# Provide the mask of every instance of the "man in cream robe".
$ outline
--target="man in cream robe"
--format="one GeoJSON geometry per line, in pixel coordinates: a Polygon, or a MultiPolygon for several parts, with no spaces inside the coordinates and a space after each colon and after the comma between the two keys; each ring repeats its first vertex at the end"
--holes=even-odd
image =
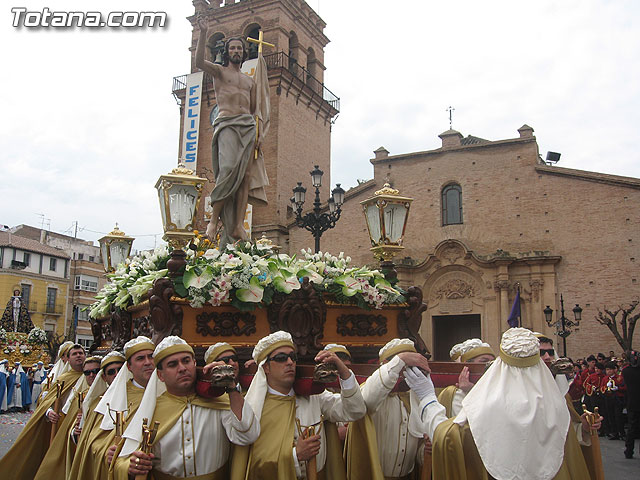
{"type": "Polygon", "coordinates": [[[328,443],[324,428],[320,428],[323,421],[336,422],[356,421],[365,414],[365,405],[354,375],[332,351],[322,351],[314,358],[317,363],[334,363],[338,369],[341,393],[336,395],[325,390],[322,394],[306,396],[296,394],[293,388],[296,374],[296,361],[295,346],[289,333],[278,331],[260,340],[253,351],[253,358],[258,365],[258,369],[245,398],[252,407],[260,421],[261,437],[249,448],[234,449],[231,476],[232,480],[251,479],[293,480],[297,478],[307,478],[306,467],[315,460],[319,479],[338,480],[345,477],[345,471],[339,471],[340,463],[330,461],[340,454],[340,444],[335,435],[333,444],[328,443]],[[313,426],[316,432],[306,438],[307,428],[313,426]]]}
{"type": "MultiPolygon", "coordinates": [[[[449,386],[443,389],[438,396],[438,402],[445,406],[447,417],[454,417],[459,413],[462,408],[462,401],[474,385],[469,379],[469,371],[467,367],[463,367],[458,379],[458,383],[449,386]]],[[[481,363],[485,364],[495,359],[495,354],[489,344],[474,337],[454,346],[451,351],[452,360],[464,363],[481,363]]]]}
{"type": "MultiPolygon", "coordinates": [[[[215,480],[228,478],[228,457],[232,443],[239,445],[249,445],[257,439],[260,429],[252,410],[235,387],[227,388],[227,395],[213,399],[205,399],[195,394],[196,375],[195,357],[192,349],[181,337],[167,336],[154,350],[155,371],[148,384],[141,404],[124,434],[125,442],[115,465],[115,478],[124,480],[129,476],[142,475],[152,472],[155,479],[192,478],[215,480]],[[141,452],[143,418],[150,419],[149,427],[160,422],[149,454],[141,452]]],[[[215,363],[206,366],[205,370],[214,367],[215,363]]]]}
{"type": "Polygon", "coordinates": [[[101,361],[100,357],[96,357],[92,356],[85,359],[83,366],[83,374],[76,382],[61,411],[64,416],[59,422],[58,431],[45,456],[41,464],[35,477],[35,480],[47,480],[50,478],[65,478],[67,470],[67,460],[69,463],[69,467],[72,459],[73,451],[75,447],[69,444],[69,436],[75,427],[80,409],[79,400],[79,396],[84,396],[94,382],[97,376],[101,361]]]}
{"type": "Polygon", "coordinates": [[[577,431],[572,427],[564,398],[549,371],[540,358],[538,340],[531,331],[521,328],[512,328],[503,334],[499,356],[463,401],[462,411],[455,418],[447,419],[442,405],[437,402],[432,380],[416,369],[410,369],[405,374],[406,381],[420,398],[421,417],[433,443],[433,480],[456,479],[461,480],[492,477],[498,480],[579,480],[591,478],[579,447],[577,434],[583,437],[583,442],[588,442],[588,426],[577,431]]]}
{"type": "Polygon", "coordinates": [[[76,344],[69,349],[69,365],[71,370],[59,376],[48,393],[39,403],[36,409],[9,451],[0,460],[0,472],[3,472],[3,479],[8,480],[14,479],[19,480],[30,479],[34,477],[45,455],[50,443],[51,423],[60,421],[60,416],[52,408],[57,397],[57,384],[64,384],[59,399],[60,407],[64,405],[73,387],[82,373],[82,368],[85,358],[84,348],[80,345],[76,344]]]}
{"type": "Polygon", "coordinates": [[[43,367],[43,361],[37,362],[37,368],[33,372],[33,384],[31,394],[33,404],[32,408],[36,408],[35,407],[42,391],[42,384],[46,377],[46,373],[43,367]]]}
{"type": "Polygon", "coordinates": [[[109,382],[109,388],[93,399],[89,397],[83,407],[83,417],[81,421],[81,432],[77,442],[77,448],[70,472],[70,478],[90,478],[107,480],[111,461],[119,445],[121,448],[121,438],[116,438],[114,419],[117,412],[122,412],[125,428],[139,407],[145,388],[155,368],[152,357],[155,346],[151,340],[144,336],[139,336],[124,344],[126,367],[121,368],[113,381],[109,382]]]}
{"type": "Polygon", "coordinates": [[[379,356],[381,366],[366,381],[362,386],[362,394],[366,404],[368,415],[364,419],[350,425],[347,437],[347,466],[349,478],[371,478],[377,480],[387,478],[408,478],[414,470],[419,459],[423,454],[423,450],[419,448],[424,434],[418,408],[418,399],[413,392],[408,392],[404,383],[399,381],[401,372],[408,366],[429,367],[425,357],[416,352],[413,341],[409,339],[393,339],[380,349],[379,356]]]}

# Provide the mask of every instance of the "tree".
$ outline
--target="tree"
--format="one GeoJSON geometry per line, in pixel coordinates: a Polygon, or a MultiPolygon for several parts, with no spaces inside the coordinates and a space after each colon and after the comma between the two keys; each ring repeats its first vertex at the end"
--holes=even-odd
{"type": "Polygon", "coordinates": [[[637,299],[628,305],[619,305],[616,310],[609,310],[603,306],[604,313],[598,309],[598,313],[595,318],[601,324],[607,326],[625,352],[632,350],[633,337],[636,323],[640,317],[640,312],[633,314],[640,303],[637,299]],[[617,317],[620,313],[622,314],[618,325],[617,317]]]}
{"type": "Polygon", "coordinates": [[[50,356],[51,362],[54,362],[57,358],[58,350],[61,344],[65,342],[67,339],[65,336],[54,332],[47,332],[47,339],[45,347],[50,356]]]}

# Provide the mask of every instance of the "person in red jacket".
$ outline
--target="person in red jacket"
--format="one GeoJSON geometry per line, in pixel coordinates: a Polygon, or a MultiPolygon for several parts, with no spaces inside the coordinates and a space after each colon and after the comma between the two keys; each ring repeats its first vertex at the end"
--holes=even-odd
{"type": "MultiPolygon", "coordinates": [[[[604,374],[604,366],[600,363],[596,363],[594,372],[587,375],[583,385],[585,392],[585,405],[589,411],[593,412],[596,406],[603,414],[603,407],[600,387],[604,374]]],[[[602,431],[599,436],[605,436],[602,431]]]]}
{"type": "Polygon", "coordinates": [[[604,420],[603,430],[609,436],[611,440],[623,439],[625,435],[623,413],[626,386],[623,377],[618,371],[617,365],[615,361],[610,361],[605,364],[605,374],[601,381],[600,388],[604,401],[605,412],[603,412],[604,420]]]}

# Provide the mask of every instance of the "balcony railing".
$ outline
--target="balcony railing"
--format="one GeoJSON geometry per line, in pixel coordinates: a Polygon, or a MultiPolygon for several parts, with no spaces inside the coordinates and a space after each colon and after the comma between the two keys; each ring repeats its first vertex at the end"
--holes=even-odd
{"type": "MultiPolygon", "coordinates": [[[[340,99],[321,82],[317,79],[305,68],[296,62],[297,61],[283,52],[277,52],[263,56],[269,71],[273,71],[277,69],[282,69],[287,71],[301,82],[315,94],[319,96],[338,112],[340,108],[340,99]]],[[[179,92],[186,89],[186,80],[187,74],[173,78],[173,85],[172,90],[173,94],[177,96],[179,92]]],[[[213,79],[205,72],[203,90],[213,89],[213,79]]]]}
{"type": "Polygon", "coordinates": [[[63,311],[63,305],[61,304],[57,304],[49,302],[48,301],[45,305],[45,313],[50,314],[54,314],[61,315],[63,311]]]}

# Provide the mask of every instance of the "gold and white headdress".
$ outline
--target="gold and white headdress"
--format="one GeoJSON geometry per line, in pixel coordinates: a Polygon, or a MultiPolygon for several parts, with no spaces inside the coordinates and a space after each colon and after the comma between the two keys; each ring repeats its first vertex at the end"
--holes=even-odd
{"type": "Polygon", "coordinates": [[[389,359],[393,356],[399,353],[406,352],[416,352],[415,346],[413,341],[409,339],[405,338],[395,338],[390,341],[380,349],[379,354],[379,358],[380,362],[382,362],[389,359]]]}
{"type": "Polygon", "coordinates": [[[157,398],[166,391],[166,385],[158,378],[157,371],[157,367],[165,358],[176,353],[184,352],[194,354],[192,347],[184,340],[177,336],[167,336],[156,347],[153,355],[156,368],[152,374],[146,388],[142,399],[140,405],[128,426],[123,434],[125,442],[120,455],[122,458],[128,456],[139,447],[142,440],[142,427],[144,418],[151,419],[155,411],[157,398]]]}
{"type": "Polygon", "coordinates": [[[289,332],[281,331],[277,331],[261,339],[254,348],[252,356],[258,365],[257,371],[245,397],[245,401],[251,406],[257,419],[260,420],[265,399],[268,389],[266,375],[263,367],[270,353],[281,347],[288,346],[295,350],[295,345],[289,332]]]}
{"type": "Polygon", "coordinates": [[[496,478],[525,478],[533,480],[550,480],[556,475],[563,461],[565,440],[569,426],[570,418],[566,403],[549,370],[540,359],[538,340],[532,332],[523,328],[511,328],[503,334],[498,357],[462,402],[463,408],[454,421],[461,425],[468,422],[482,461],[490,475],[496,478]]]}

